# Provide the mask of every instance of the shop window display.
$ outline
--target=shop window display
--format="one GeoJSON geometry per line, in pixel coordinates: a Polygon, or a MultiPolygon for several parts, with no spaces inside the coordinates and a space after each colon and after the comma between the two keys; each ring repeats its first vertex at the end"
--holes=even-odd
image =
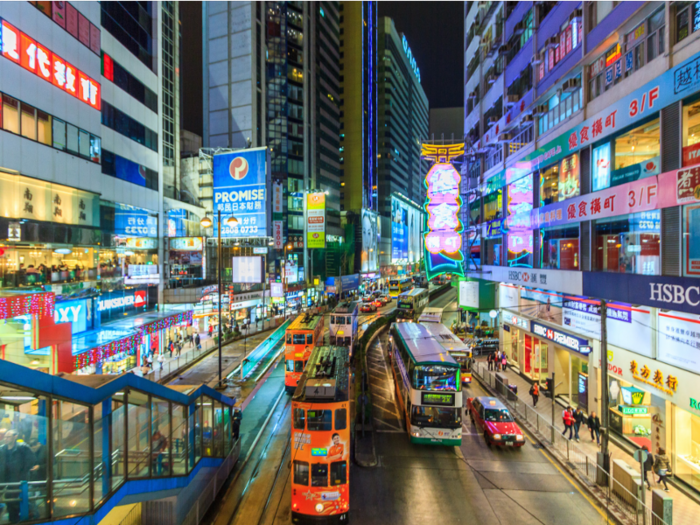
{"type": "Polygon", "coordinates": [[[665,400],[638,388],[629,383],[617,378],[609,378],[610,427],[612,431],[631,442],[637,447],[646,447],[654,453],[658,453],[659,448],[670,449],[665,442],[665,432],[655,432],[654,425],[666,420],[665,407],[665,400]]]}
{"type": "Polygon", "coordinates": [[[9,288],[96,280],[98,275],[97,264],[98,250],[90,247],[52,248],[47,248],[42,245],[25,247],[6,247],[0,257],[0,287],[9,288]]]}
{"type": "Polygon", "coordinates": [[[660,212],[657,210],[596,221],[595,228],[595,255],[596,269],[602,271],[651,275],[658,275],[660,271],[660,212]]]}
{"type": "Polygon", "coordinates": [[[484,219],[486,222],[501,218],[502,216],[502,190],[500,189],[484,197],[484,219]]]}
{"type": "Polygon", "coordinates": [[[700,164],[700,98],[690,102],[685,102],[683,108],[682,139],[683,152],[682,163],[683,166],[690,166],[700,164]]]}
{"type": "Polygon", "coordinates": [[[580,194],[580,174],[579,157],[577,153],[562,160],[561,163],[548,167],[540,172],[540,207],[575,197],[580,194]]]}
{"type": "MultiPolygon", "coordinates": [[[[649,170],[647,164],[650,162],[657,164],[659,163],[660,149],[660,120],[657,118],[617,137],[614,142],[614,170],[622,170],[637,165],[641,166],[643,172],[649,170]]],[[[616,179],[615,174],[613,173],[611,178],[616,179]]]]}
{"type": "Polygon", "coordinates": [[[700,490],[700,417],[678,407],[674,407],[674,415],[675,427],[674,432],[675,440],[673,450],[673,471],[675,476],[697,490],[700,490]]]}
{"type": "Polygon", "coordinates": [[[567,270],[579,270],[579,238],[580,234],[578,226],[572,227],[564,227],[541,229],[541,268],[549,268],[567,270]]]}

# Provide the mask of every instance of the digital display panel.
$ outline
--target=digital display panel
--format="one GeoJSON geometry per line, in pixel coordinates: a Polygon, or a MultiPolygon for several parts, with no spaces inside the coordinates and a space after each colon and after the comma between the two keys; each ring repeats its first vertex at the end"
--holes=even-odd
{"type": "Polygon", "coordinates": [[[421,395],[421,405],[446,406],[454,406],[454,394],[430,393],[423,392],[421,395]]]}
{"type": "Polygon", "coordinates": [[[262,283],[262,257],[258,256],[244,256],[242,257],[233,257],[232,262],[232,283],[262,283]]]}

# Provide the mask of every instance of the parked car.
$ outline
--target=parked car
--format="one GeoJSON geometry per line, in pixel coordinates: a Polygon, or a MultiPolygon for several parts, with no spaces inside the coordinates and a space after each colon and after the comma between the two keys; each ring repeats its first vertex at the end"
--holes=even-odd
{"type": "Polygon", "coordinates": [[[364,303],[360,308],[360,312],[367,313],[375,312],[377,311],[377,307],[372,303],[364,303]]]}
{"type": "Polygon", "coordinates": [[[467,399],[467,408],[472,424],[476,425],[477,429],[483,432],[484,438],[488,446],[493,445],[507,447],[522,447],[525,443],[524,435],[507,408],[498,399],[491,397],[475,397],[467,399]]]}

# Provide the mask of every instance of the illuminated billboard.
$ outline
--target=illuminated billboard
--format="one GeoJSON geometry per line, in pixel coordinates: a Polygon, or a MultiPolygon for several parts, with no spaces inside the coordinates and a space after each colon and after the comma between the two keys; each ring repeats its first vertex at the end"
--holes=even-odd
{"type": "Polygon", "coordinates": [[[309,193],[307,196],[307,248],[325,248],[325,217],[326,213],[325,206],[325,193],[309,193]]]}
{"type": "Polygon", "coordinates": [[[396,195],[392,195],[391,200],[392,211],[391,218],[391,256],[392,264],[411,263],[418,262],[421,257],[421,226],[423,221],[422,210],[396,195]]]}
{"type": "Polygon", "coordinates": [[[426,228],[423,236],[426,259],[425,266],[428,279],[446,273],[464,276],[463,263],[464,258],[461,250],[463,225],[459,217],[462,204],[460,193],[461,176],[449,161],[464,154],[464,143],[448,145],[423,145],[421,155],[434,163],[425,178],[426,192],[427,197],[424,208],[427,213],[426,228]]]}
{"type": "MultiPolygon", "coordinates": [[[[268,153],[266,148],[257,148],[228,153],[223,153],[213,156],[214,200],[214,211],[222,211],[222,222],[221,237],[228,238],[263,237],[269,236],[267,196],[268,181],[268,153]],[[227,225],[226,220],[231,216],[238,218],[238,224],[231,226],[227,225]]],[[[217,213],[213,213],[214,231],[216,232],[217,213]]]]}
{"type": "Polygon", "coordinates": [[[232,258],[232,283],[262,283],[262,256],[240,256],[232,258]]]}

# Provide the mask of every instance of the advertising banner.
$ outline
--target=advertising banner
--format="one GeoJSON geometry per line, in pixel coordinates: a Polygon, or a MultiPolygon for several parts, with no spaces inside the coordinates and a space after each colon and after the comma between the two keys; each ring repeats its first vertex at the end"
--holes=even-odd
{"type": "Polygon", "coordinates": [[[284,293],[284,287],[283,283],[271,282],[270,285],[271,297],[278,298],[279,298],[283,297],[284,293]]]}
{"type": "Polygon", "coordinates": [[[592,154],[593,155],[591,167],[592,167],[592,187],[593,191],[599,191],[608,188],[610,185],[611,161],[611,144],[608,142],[593,149],[592,154]]]}
{"type": "Polygon", "coordinates": [[[362,236],[362,247],[361,270],[363,272],[377,271],[379,269],[377,260],[378,258],[378,241],[379,235],[378,228],[379,218],[377,214],[367,209],[362,209],[361,214],[362,236]]]}
{"type": "Polygon", "coordinates": [[[341,284],[342,292],[345,293],[359,288],[360,282],[360,274],[353,274],[349,275],[341,276],[340,280],[341,284]]]}
{"type": "Polygon", "coordinates": [[[657,156],[639,163],[612,171],[610,175],[610,186],[617,186],[629,182],[646,178],[660,173],[660,169],[661,163],[660,156],[657,156]]]}
{"type": "Polygon", "coordinates": [[[392,196],[392,220],[391,224],[392,244],[392,264],[403,259],[408,259],[408,235],[407,218],[408,212],[405,204],[397,198],[392,196]]]}
{"type": "Polygon", "coordinates": [[[695,373],[700,375],[700,314],[684,314],[671,311],[658,313],[658,322],[657,357],[660,361],[695,373]]]}
{"type": "Polygon", "coordinates": [[[232,283],[262,283],[262,257],[258,256],[241,256],[232,258],[232,283]]]}
{"type": "Polygon", "coordinates": [[[464,307],[478,309],[479,307],[479,281],[461,281],[459,284],[459,306],[464,307]]]}
{"type": "Polygon", "coordinates": [[[283,225],[283,221],[279,221],[275,220],[277,221],[273,221],[273,228],[274,248],[277,250],[281,250],[284,248],[283,225]]]}
{"type": "Polygon", "coordinates": [[[283,184],[279,181],[273,182],[273,210],[272,210],[274,214],[283,214],[283,184]]]}
{"type": "Polygon", "coordinates": [[[89,302],[84,300],[69,301],[56,303],[54,313],[54,320],[56,324],[61,323],[70,322],[73,335],[83,332],[92,326],[91,318],[92,314],[89,302]]]}
{"type": "MultiPolygon", "coordinates": [[[[224,153],[213,156],[214,202],[214,211],[222,211],[222,222],[234,215],[238,220],[238,224],[231,226],[223,223],[220,235],[225,238],[261,237],[268,236],[268,221],[267,188],[269,187],[268,152],[267,148],[257,148],[230,153],[224,153]]],[[[214,213],[213,218],[216,224],[218,214],[214,213]]]]}
{"type": "Polygon", "coordinates": [[[325,193],[309,193],[307,196],[307,248],[325,248],[325,193]]]}
{"type": "Polygon", "coordinates": [[[158,237],[157,226],[158,222],[157,217],[148,210],[120,204],[116,204],[114,210],[114,233],[118,235],[130,235],[142,237],[158,237]]]}
{"type": "Polygon", "coordinates": [[[170,249],[174,250],[187,251],[202,251],[203,247],[203,237],[176,237],[174,238],[170,238],[170,249]]]}

